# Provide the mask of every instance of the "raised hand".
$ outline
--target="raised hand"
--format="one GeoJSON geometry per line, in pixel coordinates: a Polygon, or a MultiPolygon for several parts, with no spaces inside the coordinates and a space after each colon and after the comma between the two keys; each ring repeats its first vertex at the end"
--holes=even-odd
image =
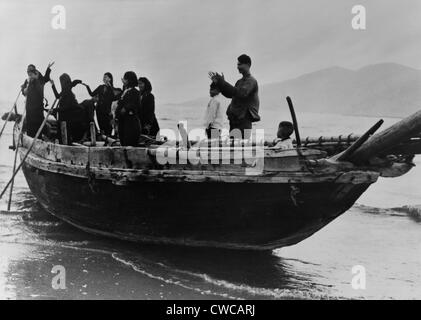
{"type": "Polygon", "coordinates": [[[208,74],[210,79],[215,83],[219,83],[217,82],[222,81],[224,80],[224,76],[222,72],[221,76],[219,73],[210,71],[208,74]]]}
{"type": "Polygon", "coordinates": [[[54,62],[50,62],[48,65],[48,68],[51,68],[54,64],[56,62],[52,61],[54,62]]]}
{"type": "Polygon", "coordinates": [[[209,71],[208,74],[209,78],[214,82],[216,83],[217,81],[216,74],[215,72],[209,71]]]}

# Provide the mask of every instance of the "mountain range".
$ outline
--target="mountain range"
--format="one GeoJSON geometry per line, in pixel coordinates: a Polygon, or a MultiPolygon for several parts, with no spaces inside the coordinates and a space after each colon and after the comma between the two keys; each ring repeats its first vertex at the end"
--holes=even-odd
{"type": "MultiPolygon", "coordinates": [[[[382,64],[369,65],[357,70],[352,70],[341,67],[332,67],[302,75],[296,78],[280,82],[261,85],[258,90],[261,102],[260,108],[279,108],[281,103],[285,104],[286,95],[291,97],[297,112],[330,113],[348,115],[395,117],[403,117],[411,114],[421,109],[421,70],[414,69],[406,66],[394,63],[380,63],[382,64]]],[[[204,97],[182,103],[184,107],[204,106],[210,98],[204,97]]]]}

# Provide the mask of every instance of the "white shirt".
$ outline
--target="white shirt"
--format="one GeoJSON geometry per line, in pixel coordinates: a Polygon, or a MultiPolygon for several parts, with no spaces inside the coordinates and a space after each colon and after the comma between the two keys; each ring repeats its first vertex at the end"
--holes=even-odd
{"type": "Polygon", "coordinates": [[[223,124],[224,116],[222,110],[221,103],[219,99],[220,95],[219,94],[211,98],[207,106],[204,118],[204,121],[203,125],[207,128],[208,128],[210,124],[212,128],[221,129],[223,128],[223,124]]]}
{"type": "Polygon", "coordinates": [[[293,139],[289,138],[283,140],[279,138],[276,138],[274,141],[274,148],[285,149],[291,149],[295,148],[293,146],[292,140],[293,139]]]}

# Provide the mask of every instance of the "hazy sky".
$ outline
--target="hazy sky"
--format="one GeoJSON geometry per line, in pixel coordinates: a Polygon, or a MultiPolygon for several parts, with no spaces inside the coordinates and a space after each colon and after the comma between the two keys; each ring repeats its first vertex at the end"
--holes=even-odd
{"type": "MultiPolygon", "coordinates": [[[[42,72],[50,59],[56,61],[52,75],[57,82],[60,73],[67,72],[74,78],[79,78],[94,86],[100,83],[104,72],[109,71],[113,73],[116,85],[121,85],[120,79],[125,70],[133,70],[140,76],[148,76],[152,82],[158,103],[179,102],[207,95],[209,80],[206,75],[209,70],[222,71],[228,80],[235,81],[239,76],[236,70],[236,57],[242,53],[248,53],[253,59],[252,71],[261,84],[285,80],[312,71],[335,65],[354,69],[369,64],[384,62],[395,62],[421,69],[421,1],[411,0],[241,0],[148,0],[126,1],[116,0],[88,1],[62,0],[58,1],[0,0],[0,28],[1,50],[0,69],[4,75],[0,78],[1,100],[12,100],[16,94],[18,86],[24,81],[27,64],[34,63],[42,72]],[[357,32],[351,28],[352,13],[351,8],[359,3],[367,8],[367,30],[357,32]],[[66,30],[55,30],[51,28],[52,7],[58,4],[64,5],[66,12],[66,30]]],[[[48,84],[45,92],[51,94],[48,84]]]]}

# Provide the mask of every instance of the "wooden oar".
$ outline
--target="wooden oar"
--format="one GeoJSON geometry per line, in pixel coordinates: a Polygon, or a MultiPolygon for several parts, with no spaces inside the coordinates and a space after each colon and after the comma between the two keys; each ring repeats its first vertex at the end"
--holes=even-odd
{"type": "Polygon", "coordinates": [[[4,188],[0,195],[0,199],[2,198],[7,189],[14,179],[16,175],[19,171],[23,165],[26,159],[31,151],[43,129],[47,121],[49,116],[55,108],[56,102],[59,100],[57,99],[56,98],[52,106],[49,110],[46,117],[45,116],[44,120],[38,130],[31,144],[23,158],[21,162],[14,172],[11,178],[4,188]]]}
{"type": "Polygon", "coordinates": [[[381,119],[374,125],[348,148],[343,152],[341,154],[337,155],[337,160],[340,161],[346,161],[350,158],[351,158],[354,153],[372,136],[380,127],[383,123],[384,121],[385,120],[381,119]]]}
{"type": "Polygon", "coordinates": [[[375,157],[383,154],[388,150],[402,143],[419,134],[421,127],[421,110],[412,115],[396,123],[390,127],[374,135],[352,154],[349,160],[355,164],[365,164],[371,157],[375,157]]]}
{"type": "Polygon", "coordinates": [[[20,89],[19,92],[13,105],[10,111],[9,112],[4,124],[0,132],[0,137],[1,137],[4,131],[6,126],[9,121],[12,114],[13,109],[17,115],[17,110],[16,105],[21,93],[20,89]]]}
{"type": "Polygon", "coordinates": [[[301,141],[299,132],[298,125],[294,108],[291,98],[288,95],[286,99],[290,110],[290,111],[293,122],[294,129],[296,138],[296,142],[297,148],[301,147],[301,141]]]}
{"type": "MultiPolygon", "coordinates": [[[[17,157],[19,148],[19,141],[21,140],[23,131],[23,123],[25,119],[25,114],[26,116],[25,109],[21,120],[22,124],[19,131],[18,140],[15,151],[13,168],[13,172],[15,172],[16,168],[17,157]]],[[[9,193],[9,198],[8,202],[7,211],[10,211],[12,199],[14,184],[14,178],[11,183],[11,185],[9,193]]]]}

